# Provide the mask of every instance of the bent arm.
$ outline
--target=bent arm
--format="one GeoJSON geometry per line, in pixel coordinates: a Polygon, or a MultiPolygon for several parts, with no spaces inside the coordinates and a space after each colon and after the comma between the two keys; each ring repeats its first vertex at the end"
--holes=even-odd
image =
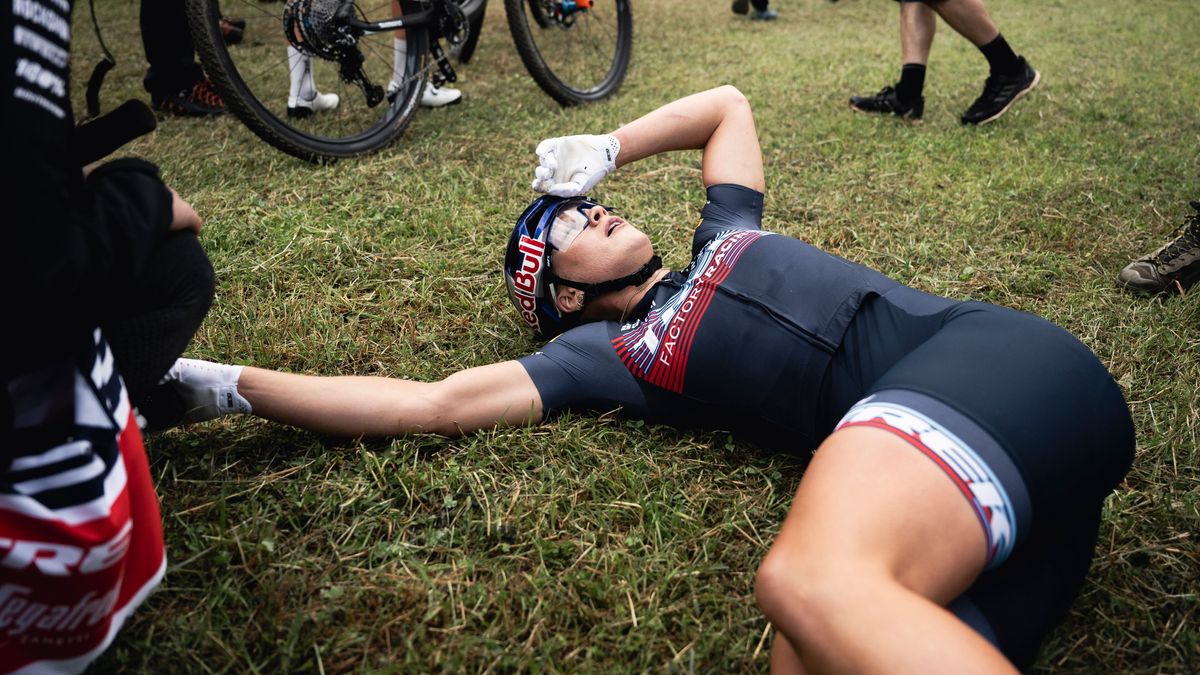
{"type": "Polygon", "coordinates": [[[723,183],[735,183],[763,193],[765,186],[762,157],[750,104],[744,95],[730,84],[675,100],[612,132],[622,144],[615,163],[619,167],[652,155],[677,150],[704,149],[702,177],[706,186],[723,183]]]}
{"type": "Polygon", "coordinates": [[[321,433],[344,436],[391,436],[425,432],[455,437],[479,429],[505,425],[539,424],[543,416],[541,397],[525,369],[515,360],[459,371],[439,382],[420,382],[378,377],[324,377],[290,374],[249,367],[245,368],[238,382],[238,392],[249,401],[257,416],[321,433]]]}

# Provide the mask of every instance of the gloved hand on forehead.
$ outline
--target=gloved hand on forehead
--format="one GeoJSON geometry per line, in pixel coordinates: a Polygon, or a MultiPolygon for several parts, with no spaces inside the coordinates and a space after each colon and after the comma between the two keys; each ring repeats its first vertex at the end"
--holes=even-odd
{"type": "Polygon", "coordinates": [[[608,174],[616,168],[616,159],[620,149],[620,142],[613,135],[577,135],[543,140],[536,149],[539,162],[532,185],[533,190],[561,197],[568,197],[586,194],[608,174]]]}

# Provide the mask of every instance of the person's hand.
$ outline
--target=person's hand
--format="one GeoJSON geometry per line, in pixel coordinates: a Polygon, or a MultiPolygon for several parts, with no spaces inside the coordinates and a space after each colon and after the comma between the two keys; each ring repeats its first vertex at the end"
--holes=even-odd
{"type": "Polygon", "coordinates": [[[616,159],[620,149],[620,141],[613,135],[577,135],[543,140],[536,149],[539,162],[532,185],[532,190],[560,197],[568,197],[586,194],[608,174],[616,168],[616,159]]]}
{"type": "Polygon", "coordinates": [[[190,204],[183,200],[176,191],[168,187],[172,196],[172,220],[168,230],[175,231],[190,229],[198,235],[202,226],[202,221],[200,217],[190,204]]]}

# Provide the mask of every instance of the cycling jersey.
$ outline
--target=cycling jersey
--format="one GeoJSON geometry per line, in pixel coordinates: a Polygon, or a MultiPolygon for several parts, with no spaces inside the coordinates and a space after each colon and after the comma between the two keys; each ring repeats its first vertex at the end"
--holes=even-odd
{"type": "Polygon", "coordinates": [[[767,445],[812,448],[819,442],[816,414],[822,379],[847,327],[865,299],[896,286],[896,282],[868,268],[824,252],[796,239],[761,231],[762,194],[739,185],[712,185],[693,242],[693,261],[683,272],[669,272],[645,297],[633,313],[637,320],[624,324],[610,321],[587,324],[564,333],[537,353],[521,360],[538,389],[548,417],[565,410],[623,407],[627,414],[680,427],[716,427],[748,434],[767,445]]]}

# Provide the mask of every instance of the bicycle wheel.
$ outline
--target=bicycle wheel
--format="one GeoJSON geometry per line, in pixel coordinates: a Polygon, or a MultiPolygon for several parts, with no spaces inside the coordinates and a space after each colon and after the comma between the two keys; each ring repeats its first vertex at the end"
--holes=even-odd
{"type": "MultiPolygon", "coordinates": [[[[341,5],[340,0],[294,0],[269,4],[253,0],[225,0],[219,8],[217,0],[185,0],[194,44],[205,70],[232,112],[258,136],[284,153],[315,162],[365,154],[384,148],[402,133],[414,114],[424,85],[428,35],[424,26],[407,29],[405,75],[391,96],[382,95],[392,81],[394,61],[393,32],[360,36],[355,47],[362,57],[361,74],[369,88],[338,75],[343,69],[336,60],[310,56],[313,80],[319,91],[338,95],[337,108],[300,117],[289,115],[288,99],[292,68],[303,67],[303,60],[289,58],[284,13],[304,2],[306,28],[341,5]],[[242,18],[246,23],[240,43],[229,45],[224,41],[220,23],[222,15],[242,18]],[[367,93],[373,88],[374,100],[367,93]]],[[[359,19],[382,22],[393,17],[392,0],[359,0],[355,3],[359,19]]],[[[402,0],[405,14],[414,13],[422,6],[415,0],[402,0]]]]}
{"type": "Polygon", "coordinates": [[[541,88],[561,105],[568,106],[603,99],[616,91],[624,79],[632,53],[632,12],[629,0],[556,0],[505,0],[506,15],[516,47],[527,69],[541,88]]]}

